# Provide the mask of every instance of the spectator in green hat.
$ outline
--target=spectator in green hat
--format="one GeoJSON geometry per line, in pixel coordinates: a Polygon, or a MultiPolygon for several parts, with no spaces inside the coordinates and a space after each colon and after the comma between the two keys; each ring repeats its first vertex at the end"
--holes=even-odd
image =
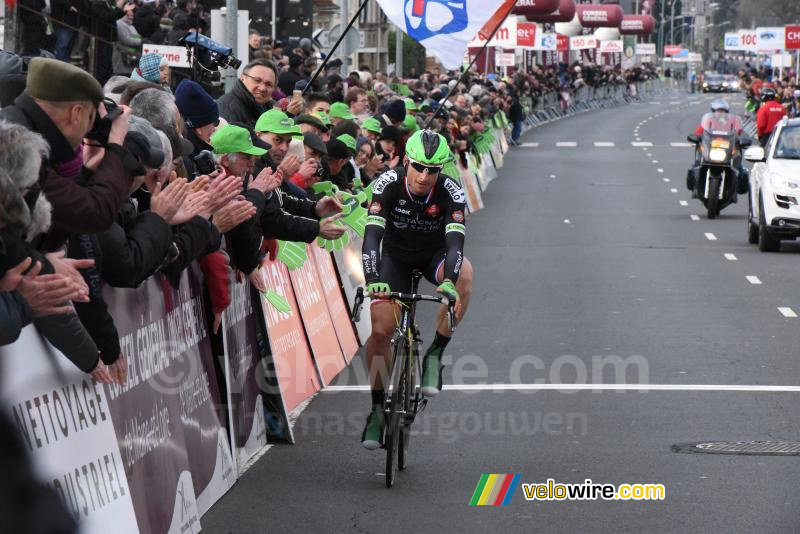
{"type": "Polygon", "coordinates": [[[279,166],[283,163],[284,158],[289,148],[289,144],[294,136],[302,136],[302,131],[287,114],[277,109],[271,109],[261,115],[255,125],[255,130],[259,138],[271,145],[268,155],[272,163],[279,166]]]}
{"type": "Polygon", "coordinates": [[[381,123],[377,119],[373,117],[369,117],[362,122],[361,127],[361,135],[367,138],[374,143],[378,141],[381,133],[381,123]]]}
{"type": "Polygon", "coordinates": [[[419,126],[414,115],[407,114],[403,122],[403,126],[411,133],[415,131],[419,130],[419,126]]]}
{"type": "Polygon", "coordinates": [[[338,136],[337,135],[337,139],[343,142],[351,153],[354,158],[357,152],[356,139],[352,136],[348,134],[343,134],[338,136]]]}
{"type": "Polygon", "coordinates": [[[210,142],[216,154],[220,156],[219,161],[228,173],[236,176],[245,177],[252,172],[257,158],[266,154],[266,150],[253,145],[249,131],[242,127],[228,124],[219,128],[211,137],[210,142]]]}
{"type": "Polygon", "coordinates": [[[415,114],[420,111],[413,99],[409,98],[405,99],[405,105],[407,116],[410,114],[415,114]]]}
{"type": "Polygon", "coordinates": [[[356,118],[350,111],[346,103],[340,102],[336,102],[331,105],[329,114],[331,122],[334,126],[342,120],[355,120],[356,118]]]}

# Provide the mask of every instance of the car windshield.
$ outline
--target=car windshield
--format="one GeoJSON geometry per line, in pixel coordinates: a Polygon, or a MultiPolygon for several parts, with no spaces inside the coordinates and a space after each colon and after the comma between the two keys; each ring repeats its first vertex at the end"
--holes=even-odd
{"type": "Polygon", "coordinates": [[[800,125],[792,127],[787,127],[783,128],[777,142],[774,154],[774,158],[781,159],[800,159],[800,125]]]}
{"type": "Polygon", "coordinates": [[[711,75],[706,78],[707,82],[712,83],[720,83],[724,80],[722,76],[716,75],[711,75]]]}

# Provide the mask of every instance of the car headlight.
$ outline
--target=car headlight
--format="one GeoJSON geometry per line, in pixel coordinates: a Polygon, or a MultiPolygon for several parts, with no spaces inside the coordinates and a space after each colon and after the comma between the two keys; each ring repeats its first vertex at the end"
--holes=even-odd
{"type": "Polygon", "coordinates": [[[727,154],[726,150],[719,148],[712,148],[709,152],[709,160],[715,162],[724,162],[727,158],[727,154]]]}
{"type": "Polygon", "coordinates": [[[770,174],[770,180],[771,186],[775,189],[779,190],[800,191],[800,182],[783,177],[777,174],[770,174]]]}
{"type": "Polygon", "coordinates": [[[706,82],[704,82],[703,85],[703,87],[708,87],[708,83],[706,82]]]}
{"type": "Polygon", "coordinates": [[[723,87],[727,87],[729,86],[728,82],[723,82],[722,85],[723,87]]]}

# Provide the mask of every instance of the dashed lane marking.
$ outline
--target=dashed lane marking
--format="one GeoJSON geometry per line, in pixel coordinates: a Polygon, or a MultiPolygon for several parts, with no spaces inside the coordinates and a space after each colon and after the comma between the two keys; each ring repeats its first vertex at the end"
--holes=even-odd
{"type": "Polygon", "coordinates": [[[799,316],[789,307],[778,307],[779,312],[785,317],[788,318],[796,318],[799,316]]]}
{"type": "Polygon", "coordinates": [[[534,148],[539,147],[539,143],[537,142],[524,142],[526,143],[522,143],[518,146],[522,147],[527,148],[534,148]]]}
{"type": "Polygon", "coordinates": [[[634,141],[636,142],[632,142],[632,146],[637,147],[652,147],[653,143],[652,142],[644,141],[634,141]]]}
{"type": "Polygon", "coordinates": [[[694,146],[690,143],[686,142],[672,142],[671,141],[670,146],[675,147],[689,147],[694,146]]]}
{"type": "Polygon", "coordinates": [[[612,142],[594,142],[594,146],[597,147],[614,147],[616,143],[612,142]]]}
{"type": "Polygon", "coordinates": [[[717,239],[717,237],[712,233],[704,233],[705,237],[710,241],[716,241],[717,239]]]}
{"type": "Polygon", "coordinates": [[[700,219],[699,215],[695,214],[691,214],[690,217],[691,220],[694,221],[700,221],[700,219]]]}
{"type": "Polygon", "coordinates": [[[726,260],[731,261],[737,261],[738,258],[734,255],[736,254],[729,253],[725,253],[724,256],[726,260]]]}
{"type": "Polygon", "coordinates": [[[760,279],[756,276],[752,275],[747,275],[746,278],[749,283],[753,285],[761,285],[762,283],[760,279]]]}
{"type": "Polygon", "coordinates": [[[681,200],[680,203],[681,206],[688,206],[688,202],[684,200],[681,200]]]}
{"type": "Polygon", "coordinates": [[[556,147],[565,148],[570,147],[568,148],[573,148],[577,146],[577,143],[572,141],[562,141],[556,143],[556,147]]]}

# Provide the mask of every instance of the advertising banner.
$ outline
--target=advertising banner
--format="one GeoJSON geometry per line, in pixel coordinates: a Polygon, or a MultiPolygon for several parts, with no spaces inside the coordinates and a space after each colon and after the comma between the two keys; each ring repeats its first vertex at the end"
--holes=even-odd
{"type": "Polygon", "coordinates": [[[785,28],[785,50],[800,50],[800,25],[787,25],[785,28]]]}
{"type": "Polygon", "coordinates": [[[737,51],[742,50],[742,45],[740,39],[740,34],[737,32],[726,32],[724,36],[724,49],[731,51],[737,51]]]}
{"type": "MultiPolygon", "coordinates": [[[[352,310],[355,299],[357,288],[363,286],[365,282],[362,261],[362,238],[350,231],[350,241],[341,251],[334,251],[334,257],[340,276],[340,280],[347,299],[346,304],[348,309],[352,310]]],[[[367,308],[368,302],[355,325],[358,336],[363,345],[371,334],[371,320],[367,308]]]]}
{"type": "Polygon", "coordinates": [[[581,50],[596,49],[599,42],[596,37],[589,35],[581,35],[577,36],[570,37],[570,50],[581,50]]]}
{"type": "Polygon", "coordinates": [[[738,35],[739,33],[740,50],[756,53],[757,47],[758,39],[756,30],[739,30],[738,35]]]}
{"type": "Polygon", "coordinates": [[[274,366],[271,370],[277,380],[287,411],[291,412],[303,401],[319,390],[321,386],[306,338],[298,306],[287,267],[282,262],[267,260],[260,270],[268,288],[288,303],[289,310],[285,311],[279,310],[262,294],[260,300],[266,322],[274,366]]]}
{"type": "Polygon", "coordinates": [[[320,247],[312,245],[313,257],[317,271],[322,287],[329,314],[337,336],[342,353],[347,363],[351,362],[359,347],[350,317],[350,311],[345,303],[338,276],[330,253],[320,247]]]}
{"type": "Polygon", "coordinates": [[[199,531],[199,523],[192,515],[200,516],[234,484],[236,478],[228,434],[223,423],[225,415],[207,327],[199,268],[185,271],[176,291],[162,275],[151,276],[139,289],[105,289],[104,296],[119,333],[122,350],[127,358],[129,377],[125,386],[106,386],[110,410],[129,483],[139,526],[142,532],[199,531]],[[153,473],[158,473],[158,480],[153,480],[153,473]]]}
{"type": "Polygon", "coordinates": [[[167,60],[169,67],[187,68],[191,68],[191,62],[189,58],[187,48],[183,46],[177,46],[161,45],[146,43],[142,43],[142,53],[157,53],[163,56],[167,60]]]}
{"type": "Polygon", "coordinates": [[[535,23],[527,22],[517,22],[517,47],[533,48],[536,44],[537,25],[535,23]]]}
{"type": "Polygon", "coordinates": [[[264,404],[264,393],[261,388],[265,385],[265,360],[259,349],[264,345],[262,336],[252,304],[250,282],[237,283],[231,276],[231,304],[223,313],[223,334],[226,354],[225,367],[229,415],[229,429],[231,436],[233,455],[238,475],[240,474],[248,461],[259,453],[267,444],[264,404]]]}
{"type": "MultiPolygon", "coordinates": [[[[307,261],[300,267],[289,272],[292,284],[315,364],[324,385],[329,385],[345,366],[346,362],[342,354],[334,328],[332,324],[316,269],[313,261],[307,261]]],[[[306,249],[310,258],[313,254],[312,250],[306,249]]]]}
{"type": "Polygon", "coordinates": [[[784,50],[786,40],[785,39],[785,31],[784,27],[760,27],[755,30],[757,35],[756,50],[759,53],[767,53],[771,54],[775,52],[784,50]]]}
{"type": "Polygon", "coordinates": [[[568,35],[557,34],[557,51],[569,51],[569,47],[570,39],[568,35]]]}
{"type": "Polygon", "coordinates": [[[557,34],[553,32],[542,32],[537,35],[536,42],[535,50],[546,51],[557,51],[558,42],[557,38],[557,34]]]}
{"type": "MultiPolygon", "coordinates": [[[[517,44],[517,21],[516,17],[508,17],[498,29],[488,46],[494,46],[504,48],[514,48],[517,44]]],[[[479,32],[468,45],[470,47],[478,47],[482,46],[486,43],[486,39],[479,32]]]]}
{"type": "MultiPolygon", "coordinates": [[[[118,533],[134,533],[139,532],[124,460],[120,450],[112,421],[108,398],[103,387],[77,368],[62,354],[44,342],[33,326],[27,326],[14,344],[0,347],[3,371],[0,375],[3,406],[7,408],[10,420],[14,422],[25,450],[30,456],[39,478],[58,494],[66,509],[79,524],[82,532],[87,534],[106,533],[110,524],[118,533]]],[[[170,495],[169,507],[171,512],[174,496],[170,495]]],[[[195,507],[192,516],[198,520],[195,507]]]]}
{"type": "Polygon", "coordinates": [[[621,40],[603,41],[600,42],[600,52],[605,54],[608,53],[622,53],[624,49],[623,40],[619,39],[621,40]]]}
{"type": "Polygon", "coordinates": [[[496,55],[496,65],[500,67],[513,67],[515,64],[515,54],[511,53],[497,52],[496,55]]]}
{"type": "Polygon", "coordinates": [[[473,213],[483,208],[483,204],[476,178],[474,174],[469,171],[469,169],[463,166],[462,166],[459,161],[458,166],[460,173],[460,181],[466,193],[467,199],[467,205],[470,213],[473,213]]]}
{"type": "Polygon", "coordinates": [[[682,49],[680,45],[665,45],[664,48],[664,55],[667,56],[673,56],[678,55],[681,51],[682,49]]]}
{"type": "Polygon", "coordinates": [[[656,47],[655,43],[637,43],[635,47],[635,52],[637,56],[652,56],[656,55],[656,47]]]}

